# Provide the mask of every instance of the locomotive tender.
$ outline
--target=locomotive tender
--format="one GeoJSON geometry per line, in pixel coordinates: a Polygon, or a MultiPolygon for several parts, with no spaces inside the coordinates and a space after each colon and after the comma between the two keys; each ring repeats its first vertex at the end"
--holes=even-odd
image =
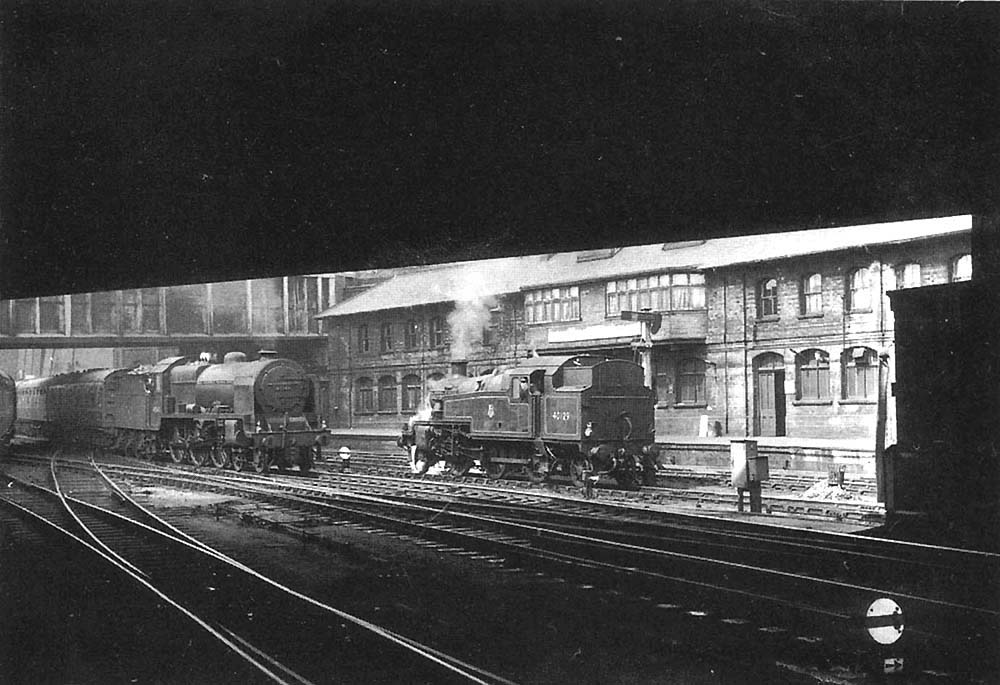
{"type": "Polygon", "coordinates": [[[173,461],[240,469],[249,464],[262,473],[274,465],[308,471],[329,433],[318,425],[313,410],[312,384],[299,363],[264,352],[257,361],[247,361],[242,353],[230,352],[220,364],[180,357],[165,358],[153,366],[134,369],[97,369],[17,382],[18,434],[58,442],[76,442],[112,449],[130,456],[152,459],[168,455],[173,461]]]}
{"type": "Polygon", "coordinates": [[[633,488],[653,478],[658,449],[654,441],[654,391],[644,385],[643,367],[631,362],[584,355],[532,357],[517,367],[497,371],[487,377],[447,379],[429,393],[430,407],[405,425],[397,444],[409,450],[413,472],[422,473],[441,460],[454,475],[464,475],[477,462],[490,478],[501,478],[512,472],[525,473],[532,482],[541,482],[551,474],[568,475],[576,485],[582,485],[588,476],[611,475],[625,488],[633,488]]]}

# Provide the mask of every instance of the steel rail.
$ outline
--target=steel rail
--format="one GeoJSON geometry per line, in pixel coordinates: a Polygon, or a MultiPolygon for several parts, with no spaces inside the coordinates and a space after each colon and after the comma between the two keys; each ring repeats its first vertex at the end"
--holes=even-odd
{"type": "MultiPolygon", "coordinates": [[[[197,625],[270,680],[281,685],[293,685],[282,678],[234,642],[210,625],[203,619],[167,595],[141,575],[134,572],[127,566],[119,562],[117,557],[106,553],[100,548],[34,511],[6,497],[0,497],[1,501],[74,541],[116,568],[137,583],[144,587],[169,606],[197,625]]],[[[302,685],[311,685],[310,681],[297,676],[295,680],[302,685]]],[[[35,486],[51,495],[56,494],[39,486],[35,486]]]]}

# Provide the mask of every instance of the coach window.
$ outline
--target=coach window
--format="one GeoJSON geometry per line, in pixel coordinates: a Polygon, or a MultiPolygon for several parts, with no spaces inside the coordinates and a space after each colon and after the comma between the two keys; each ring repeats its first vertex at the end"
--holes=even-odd
{"type": "Polygon", "coordinates": [[[397,410],[396,393],[396,381],[394,377],[386,375],[379,378],[378,387],[378,411],[382,413],[395,413],[397,410]]]}
{"type": "Polygon", "coordinates": [[[357,384],[357,413],[370,413],[374,412],[374,396],[373,383],[371,378],[363,377],[358,379],[357,384]]]}
{"type": "Polygon", "coordinates": [[[678,366],[675,399],[675,404],[682,405],[706,405],[705,362],[700,359],[689,358],[681,360],[678,366]]]}
{"type": "Polygon", "coordinates": [[[419,376],[412,374],[404,376],[402,383],[403,387],[402,404],[402,408],[404,412],[411,411],[416,411],[419,409],[422,397],[422,384],[419,376]]]}
{"type": "Polygon", "coordinates": [[[895,270],[895,287],[898,289],[903,289],[916,287],[920,287],[922,284],[921,265],[916,263],[908,263],[897,266],[895,270]]]}
{"type": "Polygon", "coordinates": [[[817,349],[810,349],[796,354],[796,400],[806,403],[827,403],[831,401],[830,386],[830,370],[828,353],[817,349]]]}
{"type": "Polygon", "coordinates": [[[818,273],[814,273],[803,277],[801,281],[799,303],[801,316],[817,316],[822,315],[823,311],[822,304],[822,276],[818,273]]]}
{"type": "Polygon", "coordinates": [[[950,279],[952,282],[972,280],[972,258],[970,254],[962,254],[952,259],[950,267],[950,279]]]}
{"type": "Polygon", "coordinates": [[[757,319],[777,318],[778,314],[778,281],[774,278],[768,278],[758,282],[757,293],[757,319]]]}
{"type": "Polygon", "coordinates": [[[874,402],[877,398],[878,360],[875,350],[864,347],[853,347],[844,351],[841,358],[842,368],[842,398],[846,400],[874,402]]]}
{"type": "Polygon", "coordinates": [[[860,268],[850,271],[847,282],[847,310],[853,312],[864,312],[871,311],[871,304],[872,300],[869,273],[868,268],[860,268]]]}

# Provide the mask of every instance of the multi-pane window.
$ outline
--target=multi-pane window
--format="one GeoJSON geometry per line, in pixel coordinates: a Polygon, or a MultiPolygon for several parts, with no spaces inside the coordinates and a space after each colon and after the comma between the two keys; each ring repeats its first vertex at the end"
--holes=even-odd
{"type": "Polygon", "coordinates": [[[767,278],[759,282],[757,288],[757,318],[770,317],[778,316],[778,281],[774,278],[767,278]]]}
{"type": "Polygon", "coordinates": [[[842,390],[844,399],[855,400],[877,400],[878,360],[875,350],[863,347],[853,347],[844,351],[842,358],[842,390]]]}
{"type": "Polygon", "coordinates": [[[378,387],[378,410],[381,412],[396,412],[396,382],[395,377],[386,375],[379,378],[378,387]]]}
{"type": "Polygon", "coordinates": [[[807,315],[821,314],[823,310],[822,301],[822,276],[818,273],[813,273],[802,278],[800,290],[800,314],[807,315]]]}
{"type": "Polygon", "coordinates": [[[60,334],[65,333],[64,300],[63,296],[50,296],[39,298],[39,329],[42,334],[53,333],[60,334]]]}
{"type": "Polygon", "coordinates": [[[160,324],[160,314],[161,310],[160,297],[160,290],[157,288],[146,288],[141,290],[141,307],[142,311],[141,318],[141,324],[142,332],[147,333],[159,332],[161,327],[160,324]]]}
{"type": "Polygon", "coordinates": [[[972,258],[970,254],[962,254],[952,259],[950,267],[950,279],[952,282],[972,280],[972,258]]]}
{"type": "Polygon", "coordinates": [[[419,346],[420,338],[420,323],[416,320],[409,320],[405,323],[404,332],[404,344],[406,349],[414,349],[419,346]]]}
{"type": "Polygon", "coordinates": [[[444,327],[443,320],[438,317],[430,319],[429,326],[429,344],[431,348],[440,348],[444,346],[444,327]]]}
{"type": "Polygon", "coordinates": [[[922,284],[921,269],[920,265],[916,263],[909,263],[896,266],[895,273],[896,288],[899,289],[918,287],[922,284]]]}
{"type": "Polygon", "coordinates": [[[657,311],[686,310],[701,309],[705,307],[705,294],[704,275],[699,273],[677,273],[631,278],[611,281],[606,284],[606,311],[608,317],[616,317],[623,311],[639,311],[645,309],[657,311]]]}
{"type": "Polygon", "coordinates": [[[687,404],[702,405],[706,403],[705,364],[702,359],[682,359],[678,366],[675,399],[675,404],[687,404]]]}
{"type": "Polygon", "coordinates": [[[830,371],[828,354],[821,350],[811,349],[796,354],[796,396],[797,400],[814,401],[830,401],[830,371]]]}
{"type": "Polygon", "coordinates": [[[251,282],[252,316],[252,328],[254,333],[263,334],[284,333],[284,290],[282,278],[273,278],[271,279],[259,279],[251,282]]]}
{"type": "Polygon", "coordinates": [[[403,388],[402,403],[402,409],[404,412],[409,411],[417,411],[420,407],[422,396],[422,387],[420,377],[413,374],[405,375],[402,381],[403,388]]]}
{"type": "Polygon", "coordinates": [[[371,343],[369,335],[369,330],[367,325],[360,325],[357,330],[357,349],[359,353],[366,353],[371,351],[371,343]]]}
{"type": "Polygon", "coordinates": [[[358,413],[369,413],[374,411],[374,393],[372,379],[365,377],[360,377],[357,383],[357,409],[358,413]]]}
{"type": "Polygon", "coordinates": [[[571,287],[550,288],[527,292],[525,296],[525,322],[529,324],[549,322],[568,321],[580,320],[580,308],[579,289],[576,285],[571,287]]]}
{"type": "Polygon", "coordinates": [[[859,311],[870,310],[872,301],[869,271],[867,268],[858,268],[849,273],[848,279],[847,302],[847,307],[849,311],[859,311]]]}
{"type": "Polygon", "coordinates": [[[383,352],[392,352],[394,343],[393,340],[392,323],[382,323],[380,327],[380,350],[383,352]]]}
{"type": "Polygon", "coordinates": [[[670,274],[671,310],[692,310],[705,308],[705,286],[704,275],[700,273],[670,274]]]}

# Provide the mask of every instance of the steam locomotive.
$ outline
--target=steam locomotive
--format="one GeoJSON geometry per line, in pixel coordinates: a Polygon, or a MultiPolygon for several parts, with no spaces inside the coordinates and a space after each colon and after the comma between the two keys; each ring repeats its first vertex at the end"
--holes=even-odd
{"type": "Polygon", "coordinates": [[[257,472],[265,472],[273,465],[283,468],[294,466],[308,472],[329,434],[316,422],[312,384],[299,363],[264,352],[257,361],[247,361],[242,352],[230,352],[221,364],[181,357],[166,358],[152,366],[133,369],[95,369],[17,382],[17,434],[61,443],[83,443],[146,459],[168,457],[174,461],[241,469],[251,464],[257,472]]]}
{"type": "Polygon", "coordinates": [[[534,482],[542,482],[550,475],[566,475],[579,486],[590,476],[612,475],[622,487],[632,489],[653,478],[658,449],[654,441],[654,391],[643,384],[643,367],[628,361],[580,355],[529,358],[522,365],[481,377],[444,379],[429,394],[429,406],[405,425],[397,444],[409,451],[413,472],[424,473],[432,465],[443,461],[447,470],[456,475],[464,475],[477,462],[490,478],[501,478],[510,473],[523,473],[534,482]]]}
{"type": "Polygon", "coordinates": [[[0,369],[0,457],[9,449],[10,441],[14,433],[16,414],[16,393],[14,380],[0,369]]]}

